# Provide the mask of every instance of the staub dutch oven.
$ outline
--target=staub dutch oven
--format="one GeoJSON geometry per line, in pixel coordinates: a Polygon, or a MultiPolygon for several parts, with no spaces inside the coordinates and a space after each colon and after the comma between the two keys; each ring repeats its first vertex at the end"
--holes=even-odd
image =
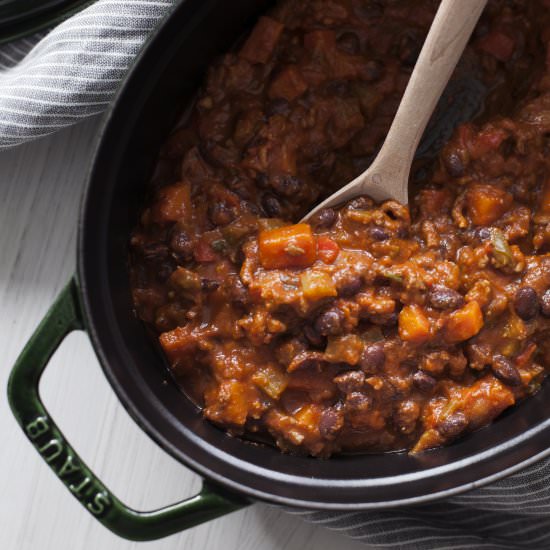
{"type": "Polygon", "coordinates": [[[538,394],[514,408],[491,425],[446,447],[412,457],[405,453],[340,456],[325,460],[281,454],[277,449],[232,438],[202,418],[199,412],[171,380],[161,355],[133,313],[126,263],[129,231],[134,224],[161,143],[196,90],[209,63],[232,44],[270,4],[262,0],[180,0],[141,53],[104,121],[80,217],[77,276],[62,292],[20,356],[11,374],[8,393],[13,413],[37,451],[77,499],[105,526],[123,537],[142,541],[162,537],[237,509],[257,499],[281,504],[320,509],[347,510],[379,509],[424,502],[465,491],[498,479],[550,453],[550,385],[546,384],[538,394]],[[79,329],[88,332],[104,372],[124,407],[148,435],[174,457],[206,479],[201,493],[176,505],[152,512],[137,512],[122,504],[81,461],[40,402],[37,385],[51,355],[69,332],[79,329]]]}

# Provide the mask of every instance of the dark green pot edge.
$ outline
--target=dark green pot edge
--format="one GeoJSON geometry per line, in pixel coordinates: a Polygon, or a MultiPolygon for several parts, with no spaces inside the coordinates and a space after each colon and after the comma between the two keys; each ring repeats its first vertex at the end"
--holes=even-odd
{"type": "Polygon", "coordinates": [[[78,501],[99,521],[110,530],[123,538],[139,541],[153,540],[173,534],[239,509],[249,504],[247,500],[227,492],[221,488],[205,482],[198,494],[183,501],[154,511],[146,512],[135,511],[124,504],[102,483],[80,458],[58,428],[41,401],[38,389],[40,379],[52,355],[67,335],[74,330],[84,330],[84,325],[79,303],[79,293],[76,282],[73,278],[61,292],[27,343],[12,369],[8,384],[8,400],[13,413],[25,434],[39,454],[78,501]]]}

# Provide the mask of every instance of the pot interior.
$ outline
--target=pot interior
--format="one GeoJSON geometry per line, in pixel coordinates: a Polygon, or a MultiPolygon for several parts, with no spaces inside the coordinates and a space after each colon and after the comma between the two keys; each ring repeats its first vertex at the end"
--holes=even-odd
{"type": "Polygon", "coordinates": [[[423,501],[472,488],[472,484],[503,473],[546,451],[550,390],[547,383],[537,395],[508,411],[489,427],[464,437],[452,445],[413,457],[404,453],[339,456],[326,460],[286,455],[269,446],[257,445],[229,436],[202,418],[196,406],[185,397],[170,377],[160,352],[133,311],[127,271],[128,237],[144,199],[160,145],[199,86],[210,62],[228,48],[271,3],[266,0],[182,0],[143,53],[122,89],[103,129],[82,210],[79,243],[79,278],[82,289],[82,302],[89,331],[104,370],[124,406],[149,435],[175,457],[198,472],[232,489],[270,501],[319,508],[371,508],[423,501]]]}

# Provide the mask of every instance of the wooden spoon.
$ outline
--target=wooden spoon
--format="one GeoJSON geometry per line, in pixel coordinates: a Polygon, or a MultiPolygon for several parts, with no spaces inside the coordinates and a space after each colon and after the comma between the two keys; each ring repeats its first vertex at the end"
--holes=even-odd
{"type": "Polygon", "coordinates": [[[303,218],[306,220],[319,210],[346,202],[360,195],[368,195],[377,201],[394,199],[404,204],[408,204],[408,183],[411,165],[419,142],[431,116],[488,0],[442,0],[420,54],[392,124],[383,145],[375,159],[366,171],[318,205],[303,218]]]}

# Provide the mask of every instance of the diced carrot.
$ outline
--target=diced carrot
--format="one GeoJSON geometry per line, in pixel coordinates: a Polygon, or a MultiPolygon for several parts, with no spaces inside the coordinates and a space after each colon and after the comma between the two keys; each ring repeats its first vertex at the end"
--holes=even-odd
{"type": "Polygon", "coordinates": [[[317,242],[317,250],[318,258],[322,261],[327,264],[332,264],[336,259],[339,253],[340,249],[337,243],[328,237],[322,235],[318,237],[317,242]]]}
{"type": "Polygon", "coordinates": [[[319,300],[326,297],[332,297],[337,295],[336,287],[329,274],[319,271],[308,270],[301,274],[301,284],[304,297],[309,300],[319,300]]]}
{"type": "Polygon", "coordinates": [[[484,322],[483,315],[479,305],[476,301],[471,301],[462,308],[451,313],[447,322],[446,329],[446,337],[449,342],[460,342],[468,339],[476,335],[482,329],[484,322]]]}
{"type": "Polygon", "coordinates": [[[239,56],[253,63],[266,63],[270,59],[284,28],[283,24],[269,17],[261,16],[254,28],[239,52],[239,56]]]}
{"type": "Polygon", "coordinates": [[[259,237],[259,256],[260,262],[265,269],[282,269],[292,267],[307,267],[313,264],[317,255],[315,238],[312,233],[310,225],[306,224],[295,224],[297,225],[288,226],[260,232],[259,237]]]}
{"type": "Polygon", "coordinates": [[[276,75],[269,89],[269,96],[272,98],[282,98],[291,101],[302,95],[307,90],[308,86],[295,65],[289,65],[276,75]]]}
{"type": "Polygon", "coordinates": [[[511,37],[507,34],[500,30],[496,30],[486,34],[478,40],[477,45],[483,51],[491,55],[500,61],[506,62],[511,58],[514,52],[516,43],[515,39],[511,37]]]}
{"type": "Polygon", "coordinates": [[[190,216],[192,206],[191,205],[190,184],[186,182],[179,182],[172,185],[166,186],[159,191],[157,201],[152,209],[152,220],[158,223],[174,222],[183,220],[185,218],[190,216]]]}
{"type": "Polygon", "coordinates": [[[398,322],[398,329],[400,338],[405,341],[409,341],[418,344],[424,343],[431,338],[431,325],[422,308],[415,304],[404,306],[399,315],[398,322]]]}
{"type": "Polygon", "coordinates": [[[211,243],[201,238],[198,242],[193,252],[196,261],[202,263],[206,263],[215,261],[218,257],[212,248],[211,243]]]}
{"type": "Polygon", "coordinates": [[[472,184],[466,194],[466,201],[468,216],[474,225],[489,225],[497,220],[509,209],[513,202],[513,196],[509,193],[495,186],[487,184],[472,184]]]}

